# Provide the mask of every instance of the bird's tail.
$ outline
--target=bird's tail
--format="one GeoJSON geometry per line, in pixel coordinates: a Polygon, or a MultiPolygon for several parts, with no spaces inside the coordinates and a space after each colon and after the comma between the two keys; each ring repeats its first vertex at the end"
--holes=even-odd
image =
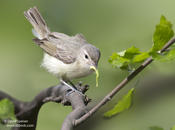
{"type": "Polygon", "coordinates": [[[42,39],[46,37],[50,32],[49,28],[48,28],[46,23],[41,15],[38,10],[37,7],[32,7],[34,8],[31,8],[28,10],[24,12],[24,14],[27,19],[32,25],[34,29],[32,30],[34,35],[39,39],[42,39]]]}

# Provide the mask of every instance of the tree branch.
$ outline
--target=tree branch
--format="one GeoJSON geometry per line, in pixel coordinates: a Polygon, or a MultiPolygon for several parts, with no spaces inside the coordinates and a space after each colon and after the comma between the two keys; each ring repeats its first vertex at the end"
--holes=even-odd
{"type": "MultiPolygon", "coordinates": [[[[75,120],[73,125],[76,126],[83,122],[84,121],[96,112],[104,105],[113,98],[114,95],[118,93],[116,92],[118,92],[130,81],[135,77],[146,67],[151,63],[152,63],[153,59],[151,56],[150,58],[149,58],[146,60],[134,71],[122,81],[106,96],[95,106],[87,113],[84,115],[79,119],[75,120]]],[[[164,46],[159,52],[159,53],[163,53],[164,52],[175,42],[175,38],[172,38],[171,40],[167,42],[164,46]]]]}
{"type": "MultiPolygon", "coordinates": [[[[75,92],[71,90],[66,86],[62,84],[55,86],[46,89],[42,91],[30,102],[26,102],[20,101],[16,99],[1,91],[0,92],[0,100],[5,99],[5,98],[8,99],[13,102],[15,109],[15,114],[18,121],[16,126],[15,124],[12,129],[15,130],[34,130],[36,129],[37,119],[39,111],[43,104],[50,102],[62,103],[64,105],[72,105],[73,111],[68,115],[63,124],[62,130],[70,130],[72,127],[73,126],[71,122],[73,122],[73,120],[80,118],[84,113],[85,115],[85,107],[88,103],[91,100],[84,96],[81,95],[77,92],[75,92]]],[[[88,90],[88,86],[86,85],[81,87],[81,90],[79,89],[80,92],[84,93],[88,90]]],[[[80,85],[76,86],[80,88],[80,85]]]]}

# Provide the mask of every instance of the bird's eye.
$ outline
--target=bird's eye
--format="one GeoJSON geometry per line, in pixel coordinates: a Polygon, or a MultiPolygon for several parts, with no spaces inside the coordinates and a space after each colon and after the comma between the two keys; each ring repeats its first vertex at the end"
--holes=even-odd
{"type": "Polygon", "coordinates": [[[85,54],[85,58],[88,59],[89,58],[88,55],[85,54]]]}

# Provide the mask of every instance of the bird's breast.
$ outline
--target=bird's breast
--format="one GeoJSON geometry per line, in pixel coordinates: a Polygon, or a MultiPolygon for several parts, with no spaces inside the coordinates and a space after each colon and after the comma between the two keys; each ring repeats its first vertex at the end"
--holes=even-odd
{"type": "Polygon", "coordinates": [[[86,66],[82,65],[75,61],[75,62],[70,64],[66,64],[59,60],[54,57],[51,56],[45,53],[44,56],[43,61],[41,65],[42,66],[49,72],[55,75],[60,78],[64,78],[63,77],[70,80],[72,79],[84,77],[92,73],[92,71],[86,66]]]}

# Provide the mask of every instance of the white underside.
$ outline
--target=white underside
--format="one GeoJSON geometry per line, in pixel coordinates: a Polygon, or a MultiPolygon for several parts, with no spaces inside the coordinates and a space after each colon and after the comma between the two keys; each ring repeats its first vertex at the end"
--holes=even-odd
{"type": "Polygon", "coordinates": [[[60,78],[65,78],[71,80],[71,79],[83,77],[88,75],[92,72],[89,67],[82,65],[81,65],[77,62],[75,62],[71,64],[66,64],[59,60],[54,57],[51,56],[45,53],[44,56],[43,61],[41,65],[43,67],[47,69],[47,71],[55,75],[60,78]]]}

